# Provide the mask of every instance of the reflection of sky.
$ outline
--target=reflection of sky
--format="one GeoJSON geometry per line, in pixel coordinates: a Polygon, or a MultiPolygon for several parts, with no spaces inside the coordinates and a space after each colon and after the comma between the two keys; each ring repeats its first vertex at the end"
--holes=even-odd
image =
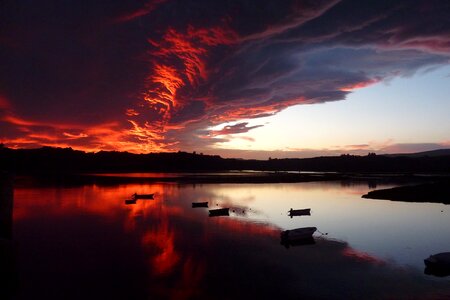
{"type": "MultiPolygon", "coordinates": [[[[411,265],[421,269],[423,263],[423,259],[432,253],[448,251],[450,247],[450,219],[447,215],[450,211],[446,205],[426,203],[409,203],[362,199],[361,196],[369,190],[366,184],[346,186],[342,186],[337,183],[301,183],[303,184],[263,185],[252,185],[232,186],[224,185],[214,188],[219,199],[225,194],[229,195],[231,204],[252,207],[248,214],[251,219],[272,224],[284,229],[290,229],[298,227],[315,226],[324,233],[328,233],[328,237],[348,242],[351,246],[361,251],[366,252],[384,259],[392,259],[395,263],[411,265]],[[311,208],[311,216],[288,218],[287,211],[291,208],[311,208]]],[[[378,188],[388,187],[378,185],[378,188]]]]}
{"type": "Polygon", "coordinates": [[[128,184],[112,186],[87,185],[76,187],[22,187],[15,190],[13,238],[19,243],[19,270],[22,292],[17,299],[26,299],[33,295],[44,295],[49,299],[64,295],[65,299],[81,298],[91,291],[90,296],[137,299],[150,295],[162,298],[183,298],[210,299],[212,294],[217,299],[245,299],[259,297],[292,297],[292,293],[302,292],[305,297],[339,298],[360,297],[367,294],[376,299],[401,295],[429,295],[430,291],[449,295],[447,282],[437,282],[433,289],[423,273],[423,258],[450,245],[443,237],[450,229],[448,218],[436,216],[436,209],[448,212],[444,206],[437,204],[411,204],[361,199],[360,195],[368,190],[367,185],[342,185],[338,183],[303,183],[299,184],[187,184],[128,184]],[[330,235],[316,239],[316,245],[285,248],[279,244],[279,230],[305,226],[314,226],[330,235]],[[210,208],[231,207],[231,217],[209,218],[206,208],[190,208],[193,201],[209,201],[210,208]],[[139,200],[136,205],[125,205],[123,201],[134,192],[155,194],[155,200],[139,200]],[[288,218],[286,211],[290,208],[312,207],[312,216],[288,218]],[[415,268],[400,269],[387,263],[385,259],[392,259],[401,264],[412,264],[415,268]],[[216,296],[215,291],[223,289],[222,294],[216,296]],[[267,273],[271,273],[271,281],[267,282],[267,273]],[[223,290],[224,281],[229,287],[223,290]],[[49,282],[55,286],[49,290],[49,282]]]}

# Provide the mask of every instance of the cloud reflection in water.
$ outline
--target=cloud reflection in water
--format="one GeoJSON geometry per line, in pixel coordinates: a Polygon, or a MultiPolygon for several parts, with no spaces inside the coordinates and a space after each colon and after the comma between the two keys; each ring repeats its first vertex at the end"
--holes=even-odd
{"type": "MultiPolygon", "coordinates": [[[[401,268],[352,248],[346,242],[322,237],[316,238],[315,244],[286,248],[280,245],[280,228],[267,220],[255,220],[248,216],[233,213],[228,217],[208,218],[208,209],[192,209],[191,203],[200,199],[210,201],[211,206],[233,204],[246,210],[257,204],[259,196],[239,198],[239,190],[254,189],[251,185],[223,185],[126,184],[113,186],[85,185],[74,187],[20,187],[15,190],[14,237],[20,244],[19,255],[21,288],[17,299],[36,297],[73,299],[98,297],[105,298],[140,299],[144,298],[179,299],[253,299],[294,298],[345,299],[354,298],[377,299],[407,297],[430,298],[450,294],[447,282],[432,282],[425,280],[420,271],[405,267],[401,268]],[[124,200],[134,192],[145,193],[156,193],[154,200],[137,201],[136,205],[125,205],[124,200]]],[[[261,186],[266,192],[280,191],[281,185],[261,186]]],[[[301,227],[304,219],[295,219],[296,226],[301,227]]],[[[301,185],[292,186],[301,189],[301,185]]]]}

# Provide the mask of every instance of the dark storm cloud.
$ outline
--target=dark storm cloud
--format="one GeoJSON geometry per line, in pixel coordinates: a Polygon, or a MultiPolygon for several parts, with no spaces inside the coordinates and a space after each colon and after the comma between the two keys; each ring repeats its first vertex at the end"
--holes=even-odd
{"type": "MultiPolygon", "coordinates": [[[[11,146],[27,146],[47,144],[72,146],[88,149],[111,149],[143,151],[204,147],[230,138],[220,138],[221,133],[207,137],[203,134],[213,125],[272,115],[292,105],[342,100],[354,89],[399,76],[408,76],[421,69],[449,63],[450,43],[450,3],[446,1],[303,1],[299,0],[273,1],[184,1],[180,0],[126,1],[22,1],[2,1],[0,27],[0,114],[3,142],[11,146]]],[[[252,130],[241,122],[230,126],[229,134],[252,130]]]]}
{"type": "Polygon", "coordinates": [[[68,122],[95,123],[97,118],[110,117],[114,119],[123,115],[121,110],[127,106],[126,102],[138,95],[139,82],[146,71],[145,64],[139,56],[146,47],[145,35],[137,33],[135,27],[107,28],[103,25],[112,17],[127,8],[123,5],[101,2],[91,3],[87,1],[6,1],[4,5],[5,18],[2,22],[2,37],[8,41],[1,49],[2,57],[1,90],[14,101],[14,108],[24,117],[68,122]]]}

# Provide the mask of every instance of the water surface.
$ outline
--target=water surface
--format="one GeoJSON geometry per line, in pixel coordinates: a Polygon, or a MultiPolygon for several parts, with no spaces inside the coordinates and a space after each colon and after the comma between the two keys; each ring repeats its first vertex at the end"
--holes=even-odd
{"type": "MultiPolygon", "coordinates": [[[[450,209],[447,205],[426,203],[409,203],[364,199],[360,196],[374,188],[373,183],[348,182],[321,182],[278,184],[183,184],[169,183],[100,185],[92,184],[67,187],[58,185],[37,186],[31,182],[15,186],[11,251],[16,262],[9,273],[16,283],[11,289],[15,299],[272,299],[276,298],[299,299],[417,299],[450,297],[450,279],[425,275],[423,259],[434,253],[450,250],[450,209]],[[284,230],[315,225],[320,232],[315,233],[315,244],[291,247],[280,245],[280,232],[284,230]],[[208,217],[208,208],[191,208],[191,202],[207,201],[210,208],[230,207],[230,217],[208,217]],[[155,193],[154,200],[138,200],[136,204],[126,205],[125,200],[134,193],[155,193]],[[311,216],[289,217],[287,211],[291,208],[311,208],[311,216]]],[[[384,184],[376,188],[393,186],[384,184]]]]}

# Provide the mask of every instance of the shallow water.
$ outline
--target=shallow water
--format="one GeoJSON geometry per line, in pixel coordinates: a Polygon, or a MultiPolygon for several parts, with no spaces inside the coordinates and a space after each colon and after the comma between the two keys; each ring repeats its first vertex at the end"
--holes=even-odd
{"type": "MultiPolygon", "coordinates": [[[[450,207],[442,204],[397,202],[364,199],[360,196],[375,188],[372,181],[370,186],[364,182],[311,182],[290,184],[139,184],[59,186],[38,186],[30,183],[14,188],[12,240],[2,253],[15,262],[5,270],[12,280],[7,287],[15,299],[270,299],[283,297],[290,299],[417,299],[450,297],[450,277],[442,278],[424,274],[423,259],[434,253],[450,251],[450,207]],[[286,247],[280,244],[280,232],[284,230],[315,225],[320,232],[314,233],[315,244],[286,247]],[[191,203],[207,201],[210,208],[230,207],[230,216],[208,217],[208,208],[192,208],[191,203]],[[125,200],[134,193],[155,193],[154,200],[138,200],[136,204],[126,205],[125,200]],[[311,208],[311,216],[289,217],[287,211],[291,208],[311,208]]],[[[384,184],[375,187],[380,188],[393,186],[384,184]]]]}

